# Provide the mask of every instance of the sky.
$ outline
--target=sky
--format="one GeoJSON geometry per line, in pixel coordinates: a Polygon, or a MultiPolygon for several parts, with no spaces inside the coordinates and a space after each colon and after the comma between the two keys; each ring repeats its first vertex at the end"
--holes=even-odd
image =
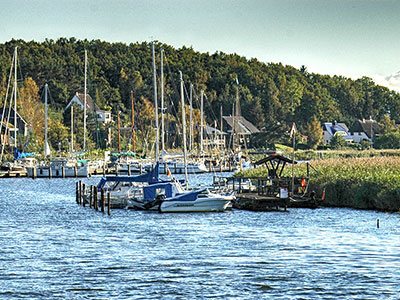
{"type": "Polygon", "coordinates": [[[373,77],[376,81],[400,83],[400,76],[386,77],[400,71],[400,0],[186,0],[87,0],[83,1],[71,0],[0,0],[0,42],[5,42],[11,39],[19,39],[40,41],[62,37],[75,37],[79,39],[99,39],[111,42],[137,42],[156,40],[169,44],[175,47],[191,46],[197,51],[213,53],[218,50],[227,53],[234,53],[265,62],[279,62],[299,68],[304,64],[309,71],[323,74],[348,76],[355,79],[364,76],[373,77]]]}

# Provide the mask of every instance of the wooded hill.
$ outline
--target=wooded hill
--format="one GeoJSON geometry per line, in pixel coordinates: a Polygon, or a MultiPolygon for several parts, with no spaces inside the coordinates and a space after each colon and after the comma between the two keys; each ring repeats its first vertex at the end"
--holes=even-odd
{"type": "MultiPolygon", "coordinates": [[[[370,78],[366,77],[355,80],[340,76],[331,76],[309,73],[305,66],[300,69],[275,63],[265,63],[237,55],[218,52],[213,54],[197,52],[191,48],[183,47],[179,49],[160,43],[156,43],[157,62],[159,74],[160,49],[164,48],[165,58],[165,90],[169,111],[173,115],[177,113],[179,105],[179,69],[184,73],[185,88],[189,90],[189,83],[194,83],[195,97],[199,97],[201,88],[205,91],[207,98],[205,113],[208,123],[213,124],[218,119],[221,105],[225,116],[230,114],[236,93],[236,78],[238,78],[242,115],[266,132],[258,141],[258,146],[263,146],[267,143],[287,139],[287,132],[294,120],[300,132],[307,136],[311,120],[322,122],[335,120],[347,123],[351,127],[359,119],[371,117],[379,121],[388,116],[394,121],[400,122],[400,95],[384,87],[376,85],[370,78]]],[[[48,40],[41,42],[13,40],[0,45],[0,85],[1,101],[3,101],[14,47],[18,46],[19,60],[19,79],[32,78],[38,95],[46,81],[49,85],[54,118],[67,123],[67,118],[62,118],[62,113],[67,103],[77,91],[83,91],[84,74],[84,50],[88,50],[88,91],[100,108],[111,108],[114,116],[119,109],[122,113],[123,123],[128,124],[130,109],[130,90],[134,91],[138,112],[138,126],[148,126],[151,122],[149,114],[140,114],[140,110],[151,110],[152,102],[152,68],[151,45],[147,42],[130,44],[60,38],[56,41],[48,40]]],[[[58,130],[60,135],[67,135],[68,131],[66,127],[58,130]]],[[[54,136],[60,141],[66,138],[54,136]]],[[[194,105],[199,108],[197,100],[194,105]]],[[[31,89],[31,93],[35,93],[35,89],[31,89]]],[[[19,106],[23,106],[23,98],[19,106]]]]}

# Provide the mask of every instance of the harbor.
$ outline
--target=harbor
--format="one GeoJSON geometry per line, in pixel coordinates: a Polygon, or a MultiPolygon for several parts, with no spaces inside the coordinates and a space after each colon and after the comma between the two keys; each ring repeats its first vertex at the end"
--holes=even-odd
{"type": "MultiPolygon", "coordinates": [[[[178,298],[190,298],[194,293],[203,297],[232,298],[270,297],[276,299],[308,297],[328,299],[347,298],[349,289],[363,299],[385,297],[394,299],[398,296],[399,266],[398,254],[399,242],[398,215],[372,211],[363,211],[343,208],[303,209],[288,209],[287,213],[264,213],[241,210],[234,210],[218,213],[161,214],[157,212],[113,209],[110,216],[106,213],[76,204],[75,185],[80,179],[68,178],[40,179],[2,179],[0,187],[1,198],[0,205],[1,250],[0,265],[3,269],[0,279],[0,297],[6,299],[15,295],[37,298],[161,298],[166,294],[178,298]],[[380,229],[375,225],[380,219],[380,229]]],[[[198,174],[192,177],[192,184],[212,184],[212,178],[207,174],[198,174]]],[[[87,186],[97,185],[99,178],[94,177],[82,179],[87,186]]],[[[184,175],[177,175],[180,180],[184,175]]]]}

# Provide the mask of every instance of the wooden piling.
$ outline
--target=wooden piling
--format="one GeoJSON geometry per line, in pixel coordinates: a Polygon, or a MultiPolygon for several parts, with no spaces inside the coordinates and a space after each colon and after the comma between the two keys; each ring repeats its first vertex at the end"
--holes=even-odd
{"type": "Polygon", "coordinates": [[[110,217],[111,211],[111,196],[110,192],[107,192],[107,212],[110,217]]]}
{"type": "Polygon", "coordinates": [[[82,185],[82,203],[83,207],[85,207],[86,201],[86,186],[83,182],[82,185]]]}
{"type": "Polygon", "coordinates": [[[104,189],[101,189],[101,212],[104,213],[105,213],[105,193],[104,189]]]}
{"type": "Polygon", "coordinates": [[[128,176],[131,176],[131,164],[128,164],[128,176]]]}
{"type": "Polygon", "coordinates": [[[79,182],[76,182],[76,203],[79,204],[79,182]]]}
{"type": "Polygon", "coordinates": [[[49,170],[48,175],[49,179],[53,178],[52,177],[52,169],[50,165],[48,169],[49,170]]]}
{"type": "Polygon", "coordinates": [[[77,167],[77,165],[75,165],[74,168],[74,177],[76,178],[78,174],[77,167]]]}
{"type": "Polygon", "coordinates": [[[65,168],[63,165],[61,168],[61,174],[62,178],[65,178],[65,168]]]}
{"type": "Polygon", "coordinates": [[[377,219],[377,228],[380,228],[380,221],[381,220],[377,219]]]}
{"type": "Polygon", "coordinates": [[[91,185],[89,187],[89,194],[90,192],[89,196],[90,194],[89,199],[89,207],[92,208],[93,193],[93,189],[91,185]]]}
{"type": "Polygon", "coordinates": [[[94,209],[97,210],[98,210],[98,206],[97,193],[97,186],[93,186],[93,193],[94,209]]]}

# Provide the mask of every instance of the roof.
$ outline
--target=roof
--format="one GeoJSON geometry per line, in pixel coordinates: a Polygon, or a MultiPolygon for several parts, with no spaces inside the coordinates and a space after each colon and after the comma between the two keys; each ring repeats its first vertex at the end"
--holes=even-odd
{"type": "Polygon", "coordinates": [[[334,123],[329,122],[325,122],[323,125],[323,128],[325,132],[326,130],[329,134],[334,135],[336,132],[341,131],[345,132],[348,135],[349,130],[346,124],[344,123],[338,123],[334,122],[334,123]]]}
{"type": "MultiPolygon", "coordinates": [[[[76,93],[70,101],[66,107],[65,110],[69,108],[74,103],[78,105],[83,109],[84,105],[84,93],[82,93],[76,92],[76,93]]],[[[86,108],[91,111],[99,111],[100,109],[95,103],[91,96],[88,94],[86,94],[86,108]]]]}
{"type": "Polygon", "coordinates": [[[233,120],[235,123],[235,129],[234,127],[235,132],[240,134],[249,135],[254,133],[258,133],[260,132],[252,123],[247,120],[242,116],[234,116],[236,117],[228,116],[223,116],[223,118],[232,129],[233,125],[233,120]]]}
{"type": "MultiPolygon", "coordinates": [[[[17,118],[18,124],[21,120],[26,126],[28,124],[17,111],[17,118]]],[[[11,108],[10,117],[9,123],[14,123],[14,110],[15,109],[11,108]]],[[[7,118],[8,116],[8,112],[9,108],[5,108],[5,116],[3,117],[7,118]]],[[[0,120],[2,115],[3,109],[3,107],[1,107],[0,110],[0,120]]]]}
{"type": "Polygon", "coordinates": [[[381,133],[382,129],[380,125],[379,125],[377,121],[370,119],[366,120],[365,119],[361,120],[358,120],[358,128],[364,132],[368,137],[369,138],[371,138],[371,135],[373,135],[381,133]]]}
{"type": "Polygon", "coordinates": [[[228,134],[216,128],[209,126],[210,125],[205,125],[205,133],[208,135],[225,135],[228,134]]]}
{"type": "Polygon", "coordinates": [[[260,165],[266,163],[270,161],[281,161],[292,164],[292,163],[297,164],[298,162],[293,160],[293,159],[287,157],[280,154],[275,154],[277,153],[273,154],[272,154],[254,163],[254,165],[260,165]]]}

